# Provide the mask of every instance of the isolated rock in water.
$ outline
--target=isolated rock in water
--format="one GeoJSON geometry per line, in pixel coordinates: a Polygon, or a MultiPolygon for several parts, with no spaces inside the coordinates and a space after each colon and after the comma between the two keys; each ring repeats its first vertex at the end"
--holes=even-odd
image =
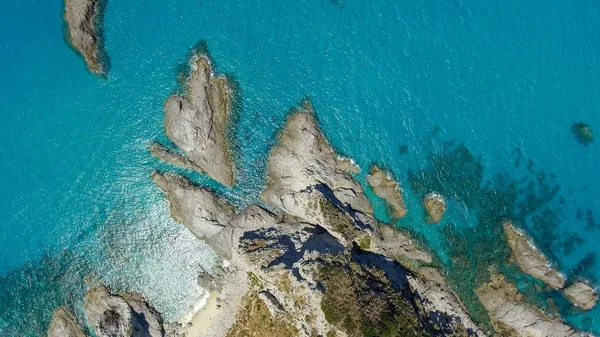
{"type": "Polygon", "coordinates": [[[92,289],[87,292],[84,298],[83,308],[87,317],[88,323],[93,329],[97,337],[164,337],[164,332],[162,319],[159,314],[146,303],[140,295],[136,294],[127,293],[122,296],[112,295],[103,287],[98,287],[92,289]]]}
{"type": "Polygon", "coordinates": [[[79,324],[77,323],[75,318],[71,312],[67,308],[63,307],[60,307],[55,311],[48,329],[47,334],[48,337],[87,337],[87,335],[79,324]]]}
{"type": "Polygon", "coordinates": [[[479,300],[487,311],[496,330],[500,335],[507,336],[525,336],[566,337],[587,336],[564,323],[558,318],[551,318],[540,309],[530,304],[523,302],[523,296],[514,285],[507,282],[503,275],[497,274],[492,276],[491,281],[476,290],[479,300]]]}
{"type": "Polygon", "coordinates": [[[205,188],[197,186],[187,179],[181,176],[171,173],[162,173],[154,171],[152,177],[157,186],[164,192],[170,204],[170,213],[173,218],[187,227],[197,238],[202,239],[213,236],[220,232],[229,222],[234,215],[234,209],[219,198],[211,191],[205,188]]]}
{"type": "Polygon", "coordinates": [[[186,97],[177,95],[169,97],[165,103],[165,133],[185,154],[201,173],[205,173],[217,181],[227,186],[232,186],[234,182],[234,169],[227,137],[227,131],[230,120],[230,97],[227,81],[224,76],[214,76],[210,61],[206,55],[196,55],[191,61],[191,73],[187,83],[187,93],[186,97]]]}
{"type": "Polygon", "coordinates": [[[589,145],[593,142],[594,138],[594,135],[589,126],[583,123],[579,122],[572,125],[572,130],[575,135],[580,142],[585,145],[589,145]]]}
{"type": "Polygon", "coordinates": [[[95,74],[100,75],[105,75],[107,70],[102,60],[106,57],[103,48],[102,36],[100,36],[104,5],[103,0],[65,0],[65,7],[63,16],[68,28],[68,39],[71,44],[83,57],[90,71],[95,74]]]}
{"type": "Polygon", "coordinates": [[[402,218],[407,214],[407,210],[403,200],[402,193],[400,189],[399,184],[390,177],[389,173],[385,172],[377,166],[372,166],[370,174],[366,178],[374,193],[381,198],[391,207],[392,211],[391,217],[395,219],[402,218]]]}
{"type": "Polygon", "coordinates": [[[424,196],[423,200],[423,204],[427,214],[426,221],[428,223],[436,224],[440,222],[446,210],[446,202],[443,196],[437,193],[433,192],[424,196]]]}
{"type": "Polygon", "coordinates": [[[583,282],[579,281],[564,289],[564,294],[567,299],[576,306],[584,310],[589,310],[593,308],[596,304],[598,297],[597,291],[587,284],[583,282]]]}
{"type": "Polygon", "coordinates": [[[268,185],[261,195],[263,201],[280,209],[292,215],[297,216],[312,224],[324,223],[323,210],[319,211],[317,206],[322,198],[339,208],[345,208],[355,216],[372,214],[372,206],[366,197],[360,184],[351,175],[358,172],[358,167],[348,159],[339,157],[334,151],[320,130],[315,118],[310,102],[305,101],[302,108],[298,108],[289,116],[286,126],[279,136],[279,143],[271,150],[268,162],[268,185]]]}
{"type": "Polygon", "coordinates": [[[555,289],[559,289],[563,288],[565,284],[565,280],[563,275],[551,267],[550,263],[542,253],[520,232],[514,227],[510,221],[504,222],[504,230],[508,244],[512,250],[513,255],[522,271],[542,281],[555,289]]]}

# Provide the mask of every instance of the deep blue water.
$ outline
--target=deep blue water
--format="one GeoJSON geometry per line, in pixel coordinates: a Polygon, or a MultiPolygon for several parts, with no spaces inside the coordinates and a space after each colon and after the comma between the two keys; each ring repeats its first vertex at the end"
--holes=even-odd
{"type": "MultiPolygon", "coordinates": [[[[484,181],[494,186],[496,173],[505,171],[524,186],[544,173],[561,191],[544,206],[550,210],[554,240],[547,240],[549,228],[533,226],[535,211],[521,222],[566,275],[600,281],[600,261],[594,261],[570,274],[587,254],[596,252],[600,241],[600,185],[600,148],[597,142],[588,147],[578,144],[569,127],[581,120],[600,132],[600,6],[597,1],[400,1],[312,0],[288,2],[252,1],[147,0],[139,2],[109,1],[105,18],[105,39],[112,66],[107,80],[92,76],[64,40],[61,1],[22,0],[0,2],[0,140],[2,146],[0,230],[0,331],[5,335],[41,336],[55,306],[65,301],[76,304],[84,290],[81,281],[93,275],[116,288],[142,291],[173,320],[199,295],[194,275],[214,262],[207,248],[169,218],[162,197],[148,178],[154,167],[169,168],[151,159],[146,149],[151,140],[162,139],[163,101],[178,85],[176,76],[191,47],[205,40],[218,71],[234,76],[240,93],[240,120],[235,135],[239,145],[239,186],[228,191],[197,175],[193,177],[212,186],[241,206],[253,201],[262,188],[266,154],[290,107],[307,95],[312,100],[325,133],[340,152],[353,157],[365,172],[374,161],[391,169],[403,184],[410,213],[398,224],[420,232],[445,261],[451,260],[443,229],[448,223],[455,231],[476,226],[478,209],[469,209],[461,199],[449,196],[449,210],[441,225],[424,225],[419,192],[411,188],[408,174],[430,166],[430,154],[438,153],[446,140],[464,144],[482,165],[484,181]],[[584,241],[570,252],[563,248],[569,233],[578,233],[584,241]],[[588,209],[598,225],[588,225],[588,209]]],[[[585,314],[563,308],[570,323],[600,333],[600,306],[585,314]]],[[[379,206],[377,214],[385,219],[385,211],[379,206]]],[[[461,182],[444,181],[455,187],[461,182]]],[[[538,198],[546,193],[536,190],[538,198]]]]}

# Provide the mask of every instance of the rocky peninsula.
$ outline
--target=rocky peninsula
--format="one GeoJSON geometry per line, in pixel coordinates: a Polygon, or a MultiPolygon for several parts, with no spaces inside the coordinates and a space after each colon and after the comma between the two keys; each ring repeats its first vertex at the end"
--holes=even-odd
{"type": "Polygon", "coordinates": [[[228,130],[231,119],[231,96],[226,77],[214,74],[211,61],[206,54],[195,54],[190,62],[190,74],[186,83],[186,96],[175,95],[168,98],[164,104],[165,116],[164,129],[166,134],[184,154],[172,151],[157,143],[151,146],[152,154],[160,159],[175,165],[205,173],[212,178],[226,186],[232,186],[234,182],[234,172],[233,161],[228,139],[228,130]]]}
{"type": "Polygon", "coordinates": [[[519,267],[526,273],[542,281],[555,289],[562,289],[565,284],[565,279],[563,275],[552,267],[548,260],[523,233],[517,230],[509,220],[504,223],[504,231],[508,244],[519,267]]]}
{"type": "Polygon", "coordinates": [[[106,75],[108,69],[106,63],[107,57],[103,46],[102,27],[103,12],[106,0],[65,0],[65,5],[63,17],[67,25],[68,35],[68,40],[74,49],[81,54],[85,61],[89,70],[96,75],[106,75]]]}
{"type": "Polygon", "coordinates": [[[406,215],[407,211],[402,195],[399,183],[392,179],[390,173],[384,171],[374,164],[371,169],[370,173],[366,178],[367,183],[370,185],[374,193],[385,201],[387,205],[391,208],[391,217],[394,219],[402,218],[406,215]]]}
{"type": "Polygon", "coordinates": [[[523,296],[513,284],[507,282],[504,276],[500,274],[494,274],[489,282],[477,290],[477,294],[481,302],[490,316],[496,332],[503,336],[534,336],[557,337],[571,337],[592,336],[580,332],[562,322],[559,318],[551,317],[538,308],[523,301],[523,296]]]}
{"type": "MultiPolygon", "coordinates": [[[[214,193],[174,174],[154,172],[153,178],[169,200],[172,215],[209,244],[226,262],[221,273],[205,282],[217,296],[223,313],[214,318],[209,328],[200,336],[350,336],[485,336],[489,334],[473,321],[459,297],[446,282],[443,272],[435,267],[432,255],[413,241],[409,233],[397,230],[374,219],[371,205],[354,175],[359,169],[352,161],[335,153],[319,127],[310,102],[304,100],[290,115],[269,155],[266,187],[260,197],[273,210],[268,210],[258,205],[251,205],[239,211],[225,202],[219,202],[214,193]]],[[[511,297],[508,303],[506,293],[515,292],[507,282],[501,289],[494,284],[477,291],[500,333],[511,327],[511,335],[524,336],[532,331],[538,336],[570,336],[578,332],[556,319],[551,319],[536,307],[511,297]],[[505,322],[502,311],[527,313],[520,323],[505,322]]]]}
{"type": "Polygon", "coordinates": [[[189,228],[204,226],[203,237],[228,264],[218,281],[209,282],[221,297],[222,312],[238,313],[219,316],[203,336],[247,336],[250,332],[255,336],[414,336],[484,336],[483,332],[470,318],[457,295],[446,285],[441,271],[427,265],[433,261],[431,255],[414,244],[409,235],[377,222],[372,215],[372,208],[361,187],[351,174],[358,167],[335,153],[320,130],[309,102],[303,102],[302,106],[292,113],[279,137],[280,143],[272,149],[269,157],[268,184],[261,196],[277,213],[252,204],[232,216],[232,206],[214,201],[216,196],[207,202],[198,202],[200,193],[205,197],[211,192],[173,174],[153,173],[154,180],[169,200],[173,216],[189,228]]]}
{"type": "Polygon", "coordinates": [[[565,288],[566,282],[564,275],[552,267],[547,258],[536,247],[532,240],[528,239],[521,231],[515,228],[511,221],[504,222],[504,230],[507,242],[512,251],[512,256],[523,272],[532,276],[542,281],[554,289],[561,290],[565,297],[574,305],[584,310],[588,310],[594,307],[598,299],[597,291],[583,281],[578,281],[565,288]]]}

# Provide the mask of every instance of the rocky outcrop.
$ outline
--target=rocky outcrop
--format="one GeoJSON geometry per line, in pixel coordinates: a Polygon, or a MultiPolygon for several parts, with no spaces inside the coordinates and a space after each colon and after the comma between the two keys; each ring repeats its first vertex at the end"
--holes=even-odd
{"type": "Polygon", "coordinates": [[[524,234],[517,230],[509,220],[504,223],[504,231],[508,244],[512,251],[512,255],[523,272],[528,274],[542,281],[555,289],[560,289],[564,287],[565,283],[565,278],[561,273],[551,267],[550,263],[547,259],[524,234]]]}
{"type": "Polygon", "coordinates": [[[586,146],[591,144],[592,143],[594,139],[594,135],[592,131],[589,126],[583,123],[579,122],[572,125],[572,131],[576,137],[582,144],[586,145],[586,146]]]}
{"type": "Polygon", "coordinates": [[[319,128],[310,102],[305,101],[302,108],[298,108],[289,116],[286,126],[280,134],[278,144],[271,150],[268,161],[267,186],[260,196],[262,200],[286,213],[300,218],[309,223],[330,227],[339,227],[331,231],[340,234],[339,239],[353,241],[355,233],[354,228],[361,230],[373,227],[372,206],[366,197],[360,184],[351,176],[360,169],[350,160],[339,156],[332,148],[319,128]],[[333,219],[338,213],[332,211],[332,207],[347,210],[340,217],[333,219]]]}
{"type": "Polygon", "coordinates": [[[104,51],[101,33],[101,29],[104,6],[106,0],[65,0],[65,5],[63,17],[67,25],[68,33],[68,39],[73,48],[79,52],[83,57],[89,70],[93,73],[99,75],[106,75],[107,70],[105,63],[106,56],[104,51]]]}
{"type": "Polygon", "coordinates": [[[408,276],[409,285],[414,296],[419,299],[418,303],[422,308],[423,312],[430,317],[443,317],[451,320],[439,324],[451,327],[450,332],[455,331],[461,327],[470,335],[484,336],[485,334],[477,324],[473,322],[469,315],[467,310],[456,293],[446,284],[444,276],[437,269],[429,267],[421,267],[417,274],[408,276]]]}
{"type": "MultiPolygon", "coordinates": [[[[234,168],[227,134],[231,118],[231,101],[227,79],[223,76],[215,76],[210,61],[206,55],[195,55],[191,61],[191,73],[188,79],[186,96],[175,95],[168,98],[164,105],[165,115],[165,133],[183,152],[187,156],[186,160],[179,159],[172,153],[165,159],[174,164],[184,163],[186,168],[191,168],[206,174],[217,181],[227,186],[232,186],[234,182],[234,168]]],[[[168,154],[167,153],[154,151],[154,153],[168,154]]]]}
{"type": "Polygon", "coordinates": [[[192,171],[197,171],[202,172],[202,169],[196,165],[189,159],[183,155],[172,150],[157,142],[154,142],[149,146],[150,154],[158,159],[175,166],[180,167],[192,171]]]}
{"type": "Polygon", "coordinates": [[[384,171],[377,166],[372,166],[369,176],[367,174],[366,180],[375,194],[384,200],[391,209],[391,217],[395,219],[403,218],[406,215],[407,211],[398,182],[392,179],[389,173],[384,171]]]}
{"type": "MultiPolygon", "coordinates": [[[[218,232],[203,237],[220,256],[230,261],[222,281],[211,280],[211,284],[221,293],[229,294],[224,310],[238,313],[233,319],[215,322],[218,333],[209,333],[208,336],[244,336],[250,331],[256,336],[315,336],[337,331],[348,336],[377,335],[404,336],[408,333],[424,336],[456,336],[483,335],[460,306],[454,309],[449,308],[458,299],[444,283],[441,274],[436,275],[442,279],[427,284],[426,276],[416,274],[401,265],[418,266],[432,261],[431,255],[417,247],[406,233],[397,232],[390,226],[367,228],[361,232],[371,234],[360,236],[361,228],[355,228],[357,241],[344,240],[346,227],[331,226],[326,223],[312,224],[300,217],[284,213],[277,215],[255,205],[251,205],[235,215],[221,219],[218,232]],[[232,327],[224,334],[223,325],[232,327]],[[403,263],[398,264],[383,253],[403,263]],[[239,303],[243,310],[230,303],[239,303]],[[365,243],[361,239],[373,240],[365,243]],[[238,299],[232,298],[237,293],[238,299]],[[239,281],[248,278],[246,282],[239,281]]],[[[174,175],[154,173],[154,178],[171,202],[172,212],[177,220],[195,218],[181,216],[181,206],[173,213],[174,195],[178,200],[174,204],[194,204],[198,209],[214,204],[214,200],[201,202],[196,195],[199,188],[183,178],[174,175]]],[[[352,219],[351,210],[343,205],[330,203],[326,220],[352,219]]],[[[306,210],[313,211],[322,206],[312,203],[306,210]]],[[[203,221],[214,216],[202,216],[203,221]]],[[[203,194],[212,192],[203,189],[203,194]]]]}
{"type": "Polygon", "coordinates": [[[47,333],[47,337],[86,337],[88,336],[77,322],[75,318],[71,312],[67,308],[63,307],[59,307],[54,313],[50,324],[47,333]]]}
{"type": "Polygon", "coordinates": [[[422,249],[415,244],[409,234],[397,230],[391,226],[381,225],[378,229],[377,235],[373,236],[370,246],[372,247],[362,247],[368,250],[382,254],[396,260],[405,266],[410,267],[413,262],[417,262],[419,264],[427,264],[432,262],[432,257],[430,253],[422,249]]]}
{"type": "MultiPolygon", "coordinates": [[[[446,283],[443,274],[430,266],[434,260],[431,254],[414,243],[409,234],[378,223],[373,216],[372,207],[359,184],[352,176],[359,170],[351,161],[338,156],[320,131],[309,102],[292,112],[269,156],[267,186],[261,195],[261,200],[278,210],[277,215],[257,205],[250,205],[238,213],[209,190],[197,186],[180,176],[155,172],[153,178],[169,200],[172,216],[209,244],[222,259],[227,260],[221,272],[199,282],[220,294],[218,302],[225,314],[214,320],[209,331],[201,336],[246,336],[250,334],[256,337],[329,336],[484,336],[482,329],[472,320],[457,294],[446,283]]],[[[478,295],[500,334],[542,336],[570,336],[577,332],[559,320],[550,318],[537,308],[524,303],[515,288],[497,282],[478,289],[478,295]]],[[[425,205],[432,222],[439,222],[446,208],[445,200],[437,194],[429,194],[425,205]]],[[[376,170],[372,175],[372,185],[383,188],[382,195],[388,196],[399,191],[393,182],[376,170]]],[[[182,162],[182,155],[164,152],[162,157],[182,162]]]]}
{"type": "Polygon", "coordinates": [[[426,213],[426,222],[432,224],[436,224],[440,222],[446,210],[446,202],[443,196],[437,193],[433,192],[432,193],[426,194],[423,198],[423,203],[426,213]]]}
{"type": "Polygon", "coordinates": [[[507,282],[503,275],[499,274],[495,274],[490,281],[476,291],[480,301],[488,313],[497,332],[503,336],[527,336],[566,337],[587,336],[564,323],[558,318],[550,317],[538,308],[530,304],[523,302],[523,296],[513,284],[507,282]]]}
{"type": "Polygon", "coordinates": [[[84,298],[83,308],[89,324],[97,337],[164,337],[164,332],[162,320],[159,314],[150,307],[140,295],[135,294],[111,295],[106,288],[101,287],[90,289],[84,298]]]}
{"type": "Polygon", "coordinates": [[[598,299],[598,295],[596,290],[586,283],[582,281],[577,281],[568,287],[564,289],[563,293],[568,300],[576,306],[584,310],[589,310],[593,308],[596,304],[598,299]]]}
{"type": "MultiPolygon", "coordinates": [[[[312,336],[325,335],[331,331],[337,331],[347,336],[362,336],[366,335],[381,336],[456,336],[483,335],[480,330],[470,319],[461,305],[455,308],[450,308],[459,299],[443,282],[441,274],[437,274],[442,280],[424,283],[427,276],[416,275],[383,255],[364,250],[357,245],[345,245],[331,233],[318,226],[294,223],[282,227],[272,222],[259,222],[268,226],[261,229],[247,231],[238,239],[240,243],[236,252],[242,260],[247,261],[246,268],[250,268],[260,289],[268,291],[269,301],[263,300],[271,313],[295,328],[285,330],[296,332],[288,336],[312,336]],[[268,223],[276,226],[270,228],[268,223]]],[[[238,317],[235,330],[240,330],[240,322],[238,317]]],[[[245,221],[254,222],[251,218],[244,216],[245,221]]],[[[249,320],[243,313],[244,320],[249,320]]]]}
{"type": "Polygon", "coordinates": [[[202,239],[213,236],[220,232],[229,222],[234,215],[234,209],[219,198],[206,188],[196,186],[192,182],[181,176],[170,173],[163,174],[159,172],[155,172],[151,175],[155,183],[165,194],[169,202],[171,216],[177,221],[185,225],[197,238],[202,239]]]}

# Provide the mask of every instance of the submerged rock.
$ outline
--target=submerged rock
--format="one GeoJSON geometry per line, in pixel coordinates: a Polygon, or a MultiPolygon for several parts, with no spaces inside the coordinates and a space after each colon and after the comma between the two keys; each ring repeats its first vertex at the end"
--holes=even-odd
{"type": "Polygon", "coordinates": [[[564,294],[567,299],[576,306],[584,310],[590,310],[595,306],[598,299],[598,295],[596,290],[589,285],[581,281],[579,281],[574,283],[568,287],[564,289],[564,294]]]}
{"type": "Polygon", "coordinates": [[[234,215],[234,209],[219,198],[212,192],[205,188],[197,186],[187,179],[181,176],[170,173],[162,173],[154,171],[152,175],[154,182],[165,194],[169,202],[171,216],[177,221],[183,224],[199,239],[204,239],[215,235],[225,228],[234,215]]]}
{"type": "Polygon", "coordinates": [[[59,307],[54,313],[50,324],[47,333],[47,337],[86,337],[88,336],[77,322],[75,318],[71,312],[67,308],[63,307],[59,307]]]}
{"type": "Polygon", "coordinates": [[[432,193],[426,194],[423,198],[423,204],[427,214],[426,221],[427,223],[436,224],[440,222],[446,210],[446,202],[443,196],[437,193],[433,192],[432,193]]]}
{"type": "Polygon", "coordinates": [[[407,211],[398,182],[394,181],[391,177],[389,173],[385,172],[377,166],[373,166],[370,173],[366,178],[374,193],[385,201],[392,209],[392,218],[397,219],[402,218],[406,215],[407,211]]]}
{"type": "Polygon", "coordinates": [[[576,137],[582,144],[586,145],[586,146],[591,144],[592,143],[594,139],[594,135],[589,126],[583,123],[579,122],[572,125],[572,130],[576,137]]]}
{"type": "Polygon", "coordinates": [[[560,289],[564,287],[565,283],[565,278],[561,273],[551,267],[550,263],[542,253],[520,232],[514,227],[510,221],[504,222],[504,230],[508,244],[517,263],[522,271],[542,281],[555,289],[560,289]]]}
{"type": "Polygon", "coordinates": [[[63,17],[67,24],[68,32],[68,39],[71,44],[83,57],[89,70],[96,75],[105,75],[107,70],[103,60],[106,56],[103,47],[101,32],[102,19],[105,0],[65,0],[65,7],[63,17]]]}
{"type": "Polygon", "coordinates": [[[121,296],[115,295],[111,295],[105,287],[98,287],[92,289],[87,292],[84,298],[83,308],[87,317],[88,323],[92,328],[97,337],[164,337],[164,331],[162,319],[158,313],[148,305],[140,295],[136,294],[126,293],[121,296]]]}
{"type": "MultiPolygon", "coordinates": [[[[231,117],[230,97],[227,79],[223,76],[215,76],[210,61],[206,55],[197,55],[191,60],[192,64],[191,74],[188,80],[186,96],[175,95],[168,98],[164,105],[165,115],[165,133],[185,154],[194,166],[191,168],[206,174],[217,181],[227,186],[232,186],[234,182],[234,171],[227,133],[231,117]]],[[[177,161],[169,161],[177,165],[177,161]]]]}
{"type": "Polygon", "coordinates": [[[565,337],[588,336],[567,325],[558,318],[554,318],[549,316],[540,309],[530,304],[523,302],[523,296],[513,284],[507,282],[504,276],[500,274],[496,274],[492,276],[492,280],[476,290],[477,295],[480,301],[489,315],[496,330],[500,335],[507,336],[526,336],[565,337]]]}

